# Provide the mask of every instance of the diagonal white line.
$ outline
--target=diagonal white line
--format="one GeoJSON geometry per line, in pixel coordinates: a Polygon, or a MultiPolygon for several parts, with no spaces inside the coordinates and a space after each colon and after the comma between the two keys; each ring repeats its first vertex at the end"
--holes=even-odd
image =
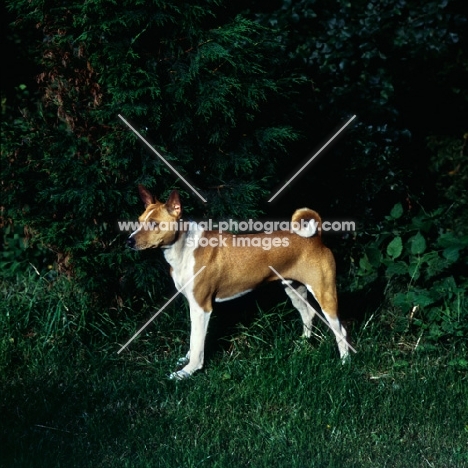
{"type": "MultiPolygon", "coordinates": [[[[301,301],[303,301],[307,306],[311,306],[310,305],[307,300],[306,300],[299,294],[298,294],[296,290],[290,286],[286,279],[275,269],[271,266],[268,267],[285,283],[283,283],[293,291],[301,301]]],[[[349,349],[351,349],[353,352],[358,353],[357,352],[347,341],[343,335],[341,339],[349,349]]],[[[318,313],[316,315],[328,326],[333,333],[335,333],[334,332],[329,323],[318,313]]]]}
{"type": "Polygon", "coordinates": [[[327,142],[327,143],[320,148],[297,172],[267,201],[270,202],[279,195],[279,193],[283,191],[286,186],[302,172],[313,160],[317,156],[350,124],[356,117],[356,115],[353,115],[342,128],[335,133],[327,142]]]}
{"type": "Polygon", "coordinates": [[[204,265],[195,275],[166,302],[161,309],[136,332],[128,342],[123,345],[121,349],[116,353],[119,354],[139,335],[158,315],[178,296],[196,277],[202,270],[206,268],[204,265]]]}
{"type": "Polygon", "coordinates": [[[183,180],[188,187],[204,202],[207,203],[207,200],[201,196],[197,190],[173,167],[146,139],[121,115],[119,113],[118,116],[137,136],[157,155],[181,180],[183,180]]]}

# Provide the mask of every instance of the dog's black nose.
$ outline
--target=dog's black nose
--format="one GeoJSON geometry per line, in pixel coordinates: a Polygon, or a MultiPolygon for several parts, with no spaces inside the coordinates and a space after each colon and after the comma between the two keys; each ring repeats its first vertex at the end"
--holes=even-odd
{"type": "Polygon", "coordinates": [[[133,237],[129,237],[127,240],[127,246],[133,249],[135,246],[135,239],[133,237]]]}

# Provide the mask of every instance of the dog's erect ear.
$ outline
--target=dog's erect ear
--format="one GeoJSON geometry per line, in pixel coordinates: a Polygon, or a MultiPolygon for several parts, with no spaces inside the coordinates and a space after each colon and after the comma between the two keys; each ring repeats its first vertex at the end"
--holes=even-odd
{"type": "Polygon", "coordinates": [[[179,194],[175,189],[174,191],[172,191],[165,205],[169,213],[173,216],[177,216],[177,217],[181,215],[182,209],[179,194]]]}
{"type": "Polygon", "coordinates": [[[144,204],[145,208],[151,204],[153,204],[157,201],[151,194],[143,185],[139,184],[138,187],[140,197],[144,204]]]}

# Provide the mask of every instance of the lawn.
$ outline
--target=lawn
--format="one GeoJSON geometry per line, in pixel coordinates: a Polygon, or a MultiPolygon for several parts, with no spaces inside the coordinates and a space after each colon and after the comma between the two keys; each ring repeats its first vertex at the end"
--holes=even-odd
{"type": "Polygon", "coordinates": [[[227,330],[222,315],[215,313],[212,332],[209,336],[205,368],[186,381],[174,382],[166,378],[185,349],[188,336],[185,305],[178,300],[120,355],[116,354],[120,346],[156,310],[149,308],[136,319],[131,308],[112,315],[85,310],[85,300],[64,279],[53,287],[46,281],[33,275],[18,281],[2,283],[1,328],[1,465],[8,467],[256,467],[468,467],[468,398],[466,346],[463,342],[432,344],[406,333],[396,333],[385,318],[392,312],[382,309],[349,327],[357,352],[345,366],[339,362],[334,338],[323,324],[318,324],[317,336],[308,342],[299,338],[301,327],[299,316],[286,301],[271,310],[255,311],[249,323],[239,322],[227,330]]]}

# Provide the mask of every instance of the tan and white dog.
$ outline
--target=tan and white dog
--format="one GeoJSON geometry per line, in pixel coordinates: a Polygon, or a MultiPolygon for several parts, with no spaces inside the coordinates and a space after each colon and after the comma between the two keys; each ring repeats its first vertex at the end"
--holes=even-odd
{"type": "Polygon", "coordinates": [[[271,249],[236,244],[235,234],[223,233],[223,242],[217,242],[219,232],[202,230],[194,222],[186,229],[172,229],[181,218],[182,208],[179,195],[175,190],[171,193],[166,203],[159,202],[140,184],[139,192],[146,211],[139,217],[140,227],[128,237],[128,246],[136,250],[162,247],[166,259],[171,266],[170,271],[177,290],[189,283],[182,291],[189,303],[191,324],[190,347],[186,356],[178,361],[180,365],[185,365],[182,369],[171,374],[172,379],[184,379],[203,367],[205,339],[214,301],[221,302],[236,298],[251,291],[266,282],[283,279],[285,290],[303,320],[303,336],[310,337],[313,317],[317,312],[307,301],[307,291],[312,293],[319,305],[336,338],[341,358],[345,360],[349,354],[346,333],[337,316],[337,296],[335,278],[335,263],[333,254],[321,241],[321,219],[315,211],[305,208],[297,210],[293,215],[291,225],[302,220],[309,221],[309,228],[292,231],[277,231],[270,233],[248,234],[260,239],[259,246],[267,237],[271,249]],[[191,284],[189,281],[199,272],[191,284]]]}

